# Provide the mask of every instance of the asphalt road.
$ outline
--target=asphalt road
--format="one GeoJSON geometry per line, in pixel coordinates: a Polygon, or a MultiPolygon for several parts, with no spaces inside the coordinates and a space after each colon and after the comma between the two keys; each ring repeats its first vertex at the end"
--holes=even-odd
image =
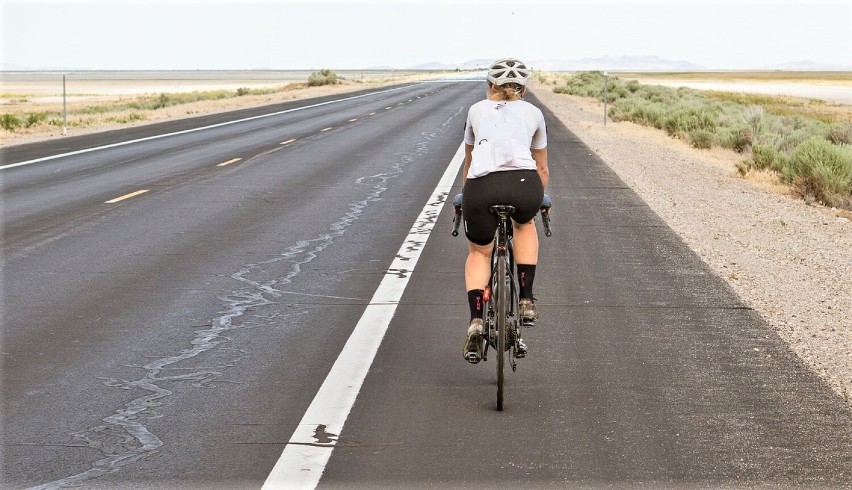
{"type": "Polygon", "coordinates": [[[287,447],[318,447],[330,454],[319,488],[670,487],[813,486],[835,488],[852,486],[852,413],[786,346],[781,339],[690,251],[668,227],[585,146],[547,112],[555,237],[543,239],[536,291],[543,319],[525,335],[531,353],[508,378],[505,411],[495,412],[494,362],[467,365],[460,354],[468,311],[461,272],[466,251],[464,239],[451,237],[451,211],[429,200],[459,191],[459,177],[443,191],[438,184],[458,149],[467,108],[485,94],[482,84],[458,82],[411,85],[336,102],[326,99],[6,149],[2,165],[109,144],[117,146],[0,170],[3,197],[2,466],[4,489],[82,484],[84,488],[260,488],[287,447]],[[341,433],[328,431],[316,420],[313,444],[293,437],[360,319],[373,307],[380,284],[399,276],[407,283],[341,433]],[[411,249],[421,255],[413,270],[393,266],[411,249]],[[431,234],[417,231],[423,213],[431,207],[431,234]],[[200,130],[193,129],[264,114],[275,114],[200,130]],[[180,134],[124,144],[132,139],[190,130],[180,134]],[[424,246],[412,244],[412,233],[428,238],[424,246]]]}

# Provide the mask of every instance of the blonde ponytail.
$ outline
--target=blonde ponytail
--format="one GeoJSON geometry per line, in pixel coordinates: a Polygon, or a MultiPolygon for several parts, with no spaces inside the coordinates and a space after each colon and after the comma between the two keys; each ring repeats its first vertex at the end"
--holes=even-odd
{"type": "Polygon", "coordinates": [[[517,84],[510,83],[498,86],[493,84],[489,84],[489,88],[494,95],[496,100],[510,101],[521,100],[524,88],[517,84]]]}

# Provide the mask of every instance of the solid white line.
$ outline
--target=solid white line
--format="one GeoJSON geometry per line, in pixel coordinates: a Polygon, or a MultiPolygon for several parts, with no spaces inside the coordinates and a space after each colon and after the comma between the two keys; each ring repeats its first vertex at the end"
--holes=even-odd
{"type": "Polygon", "coordinates": [[[105,201],[105,203],[110,204],[116,203],[136,196],[142,194],[149,192],[150,191],[146,189],[142,189],[116,198],[111,200],[105,201]]]}
{"type": "Polygon", "coordinates": [[[437,217],[450,192],[461,165],[464,148],[460,146],[423,209],[411,228],[396,256],[328,375],[284,449],[282,454],[264,484],[263,489],[313,489],[317,486],[349,414],[405,289],[434,226],[437,217]]]}
{"type": "Polygon", "coordinates": [[[374,95],[391,92],[407,88],[410,86],[405,86],[377,92],[328,101],[307,106],[256,116],[185,130],[115,143],[81,150],[39,158],[22,162],[0,166],[0,170],[12,168],[55,159],[111,148],[118,147],[135,143],[153,140],[176,135],[185,134],[229,125],[293,112],[374,95]]]}
{"type": "Polygon", "coordinates": [[[243,159],[241,158],[236,158],[223,162],[217,165],[218,167],[222,167],[239,161],[243,159]]]}

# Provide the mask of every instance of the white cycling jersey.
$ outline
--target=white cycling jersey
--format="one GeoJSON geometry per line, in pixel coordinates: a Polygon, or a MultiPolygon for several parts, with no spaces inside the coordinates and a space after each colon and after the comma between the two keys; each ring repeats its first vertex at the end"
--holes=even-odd
{"type": "Polygon", "coordinates": [[[519,170],[536,170],[536,163],[531,154],[531,149],[543,149],[548,145],[544,118],[540,109],[523,100],[509,101],[494,101],[486,99],[476,103],[469,110],[465,130],[464,143],[473,146],[472,159],[467,178],[477,178],[496,171],[519,170]]]}

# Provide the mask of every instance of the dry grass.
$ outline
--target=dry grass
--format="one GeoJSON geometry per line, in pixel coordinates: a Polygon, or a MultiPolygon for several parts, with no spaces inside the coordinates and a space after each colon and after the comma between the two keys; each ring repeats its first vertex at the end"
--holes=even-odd
{"type": "Polygon", "coordinates": [[[834,85],[852,85],[852,72],[838,71],[807,71],[803,72],[773,71],[727,71],[709,72],[613,72],[612,74],[624,79],[634,79],[647,83],[646,80],[677,80],[700,81],[745,82],[795,82],[821,84],[826,83],[834,85]]]}
{"type": "Polygon", "coordinates": [[[799,116],[819,120],[827,123],[852,121],[852,105],[828,104],[822,101],[813,99],[809,100],[794,97],[730,92],[707,90],[704,94],[715,99],[732,102],[747,106],[752,105],[762,106],[766,112],[780,116],[799,116]]]}

